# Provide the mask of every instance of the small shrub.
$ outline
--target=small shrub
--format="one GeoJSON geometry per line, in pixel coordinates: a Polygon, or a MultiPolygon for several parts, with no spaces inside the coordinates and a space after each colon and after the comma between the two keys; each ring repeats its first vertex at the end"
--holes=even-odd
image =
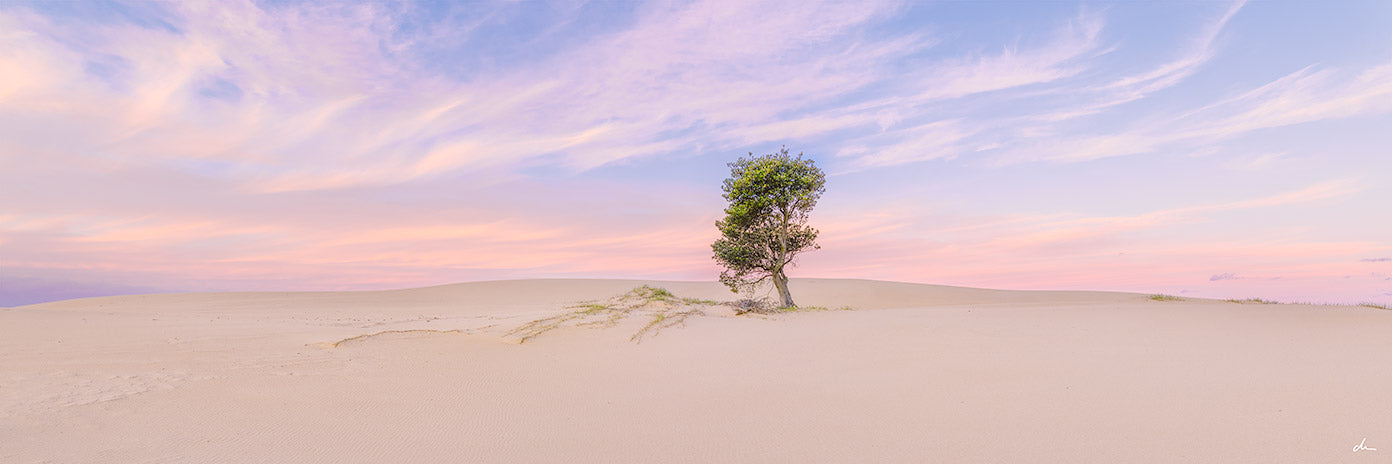
{"type": "Polygon", "coordinates": [[[1154,294],[1149,296],[1149,299],[1156,301],[1182,301],[1183,299],[1179,297],[1170,295],[1162,294],[1154,294]]]}

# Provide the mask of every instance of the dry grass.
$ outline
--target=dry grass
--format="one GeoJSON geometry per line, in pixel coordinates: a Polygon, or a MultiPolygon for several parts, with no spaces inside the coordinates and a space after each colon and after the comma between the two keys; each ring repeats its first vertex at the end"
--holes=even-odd
{"type": "Polygon", "coordinates": [[[649,335],[654,336],[663,329],[685,324],[686,319],[691,316],[705,314],[699,309],[690,309],[683,311],[661,311],[654,314],[653,319],[638,332],[629,339],[634,342],[641,343],[643,337],[649,335]]]}
{"type": "Polygon", "coordinates": [[[829,308],[821,306],[797,306],[795,307],[791,307],[777,308],[781,312],[811,312],[834,311],[850,311],[854,309],[849,306],[842,306],[835,308],[829,308]]]}
{"type": "MultiPolygon", "coordinates": [[[[1290,304],[1318,306],[1365,307],[1386,310],[1392,310],[1388,305],[1377,303],[1367,302],[1354,305],[1347,304],[1327,303],[1303,302],[1294,302],[1290,304]]],[[[1257,298],[1249,298],[1245,299],[1228,299],[1223,301],[1230,303],[1245,304],[1263,304],[1274,305],[1283,303],[1276,301],[1257,298]]]]}
{"type": "Polygon", "coordinates": [[[531,339],[574,322],[576,326],[597,327],[613,327],[627,315],[633,308],[615,307],[605,304],[591,303],[586,303],[569,307],[572,311],[555,316],[531,321],[508,332],[505,336],[520,336],[518,343],[524,343],[531,339]]]}
{"type": "Polygon", "coordinates": [[[690,298],[678,298],[666,289],[644,285],[602,302],[587,302],[568,307],[572,311],[529,322],[507,333],[506,336],[519,336],[519,343],[523,343],[552,330],[568,326],[598,328],[608,328],[616,326],[624,319],[636,312],[652,314],[652,320],[630,338],[633,342],[640,342],[646,337],[654,336],[664,329],[685,324],[687,317],[703,315],[702,307],[722,304],[714,301],[690,298]]]}
{"type": "Polygon", "coordinates": [[[1154,294],[1147,297],[1151,300],[1158,301],[1183,301],[1183,298],[1175,296],[1163,294],[1154,294]]]}
{"type": "Polygon", "coordinates": [[[678,297],[666,289],[645,285],[601,302],[585,302],[566,307],[571,311],[528,322],[504,334],[518,337],[518,343],[524,343],[547,332],[565,327],[610,328],[616,326],[627,317],[640,313],[650,315],[651,319],[630,337],[631,341],[638,343],[659,333],[665,329],[684,325],[689,317],[706,315],[705,309],[714,306],[728,306],[734,309],[736,315],[756,314],[765,315],[784,313],[841,310],[852,310],[848,305],[832,309],[818,306],[810,306],[786,308],[777,307],[770,298],[748,298],[736,301],[724,302],[703,299],[678,297]]]}
{"type": "Polygon", "coordinates": [[[1279,302],[1275,301],[1258,298],[1248,298],[1246,299],[1230,299],[1224,300],[1225,302],[1243,304],[1280,304],[1279,302]]]}
{"type": "Polygon", "coordinates": [[[770,314],[777,313],[780,308],[774,304],[770,298],[746,298],[735,301],[724,303],[734,309],[737,315],[741,315],[750,313],[759,314],[770,314]]]}
{"type": "Polygon", "coordinates": [[[764,298],[746,298],[732,302],[720,303],[733,308],[737,315],[752,314],[766,315],[796,312],[811,312],[839,310],[854,310],[849,306],[842,306],[835,308],[829,308],[821,306],[801,306],[785,307],[777,306],[774,300],[766,297],[764,298]]]}

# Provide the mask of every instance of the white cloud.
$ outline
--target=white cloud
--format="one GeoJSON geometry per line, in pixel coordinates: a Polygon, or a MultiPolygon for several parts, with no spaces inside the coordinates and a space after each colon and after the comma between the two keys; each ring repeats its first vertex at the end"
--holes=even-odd
{"type": "Polygon", "coordinates": [[[961,142],[976,133],[976,129],[965,126],[961,120],[943,120],[895,130],[866,138],[872,143],[878,142],[878,148],[862,145],[851,145],[836,154],[840,157],[853,157],[853,163],[848,167],[853,170],[881,166],[887,166],[934,159],[949,159],[955,157],[963,150],[961,142]],[[886,139],[893,141],[887,142],[880,142],[886,139]]]}
{"type": "Polygon", "coordinates": [[[1207,27],[1193,39],[1190,50],[1176,60],[1163,64],[1148,72],[1121,78],[1103,87],[1109,90],[1118,90],[1123,93],[1119,101],[1128,101],[1177,84],[1193,74],[1205,63],[1216,55],[1216,41],[1222,31],[1233,17],[1245,6],[1246,0],[1241,0],[1233,4],[1220,19],[1207,27]]]}

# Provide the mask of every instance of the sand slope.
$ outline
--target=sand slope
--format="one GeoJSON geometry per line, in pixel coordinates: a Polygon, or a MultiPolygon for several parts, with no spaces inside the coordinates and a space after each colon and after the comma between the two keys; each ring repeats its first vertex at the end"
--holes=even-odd
{"type": "Polygon", "coordinates": [[[636,313],[608,328],[558,328],[521,344],[507,332],[530,321],[567,313],[574,302],[606,299],[643,284],[663,286],[679,297],[733,300],[717,283],[601,280],[542,280],[483,282],[384,292],[183,294],[90,298],[0,310],[0,462],[1367,462],[1392,461],[1392,312],[1368,308],[1238,304],[1201,300],[1157,303],[1142,295],[1090,292],[1015,292],[868,281],[808,279],[791,283],[800,304],[857,309],[743,317],[717,307],[636,343],[630,339],[653,313],[636,313]],[[1364,438],[1378,451],[1351,451],[1364,438]]]}

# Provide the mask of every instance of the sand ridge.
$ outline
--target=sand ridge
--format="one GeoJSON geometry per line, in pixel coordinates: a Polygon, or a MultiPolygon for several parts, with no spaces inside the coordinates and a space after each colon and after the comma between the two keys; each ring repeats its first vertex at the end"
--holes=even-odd
{"type": "Polygon", "coordinates": [[[423,329],[408,329],[406,330],[387,330],[345,338],[331,343],[317,343],[313,346],[324,348],[336,348],[348,343],[363,342],[373,339],[389,337],[414,336],[444,334],[458,334],[463,333],[460,329],[445,330],[423,329]]]}

